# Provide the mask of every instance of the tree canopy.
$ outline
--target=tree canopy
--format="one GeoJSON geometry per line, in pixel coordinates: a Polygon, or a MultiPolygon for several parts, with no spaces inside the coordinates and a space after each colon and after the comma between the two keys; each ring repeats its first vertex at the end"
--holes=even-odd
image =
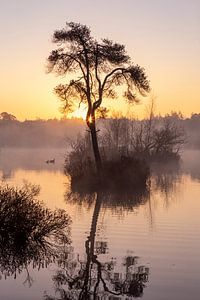
{"type": "Polygon", "coordinates": [[[145,95],[150,89],[149,84],[144,69],[139,66],[132,63],[130,56],[126,53],[125,46],[107,39],[103,39],[99,42],[91,36],[91,31],[87,26],[71,22],[66,24],[66,28],[54,32],[53,38],[53,42],[57,44],[57,49],[52,51],[48,58],[48,71],[51,72],[53,71],[59,75],[64,75],[73,73],[73,79],[69,80],[66,84],[60,84],[55,88],[55,92],[63,102],[63,110],[73,111],[74,105],[78,101],[88,104],[87,122],[97,108],[102,104],[103,98],[112,98],[116,97],[115,86],[125,86],[124,97],[130,102],[138,101],[138,94],[145,95]]]}

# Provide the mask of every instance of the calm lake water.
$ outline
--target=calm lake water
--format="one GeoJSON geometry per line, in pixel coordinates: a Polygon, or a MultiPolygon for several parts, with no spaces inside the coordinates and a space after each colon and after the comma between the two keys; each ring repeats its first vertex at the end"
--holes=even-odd
{"type": "MultiPolygon", "coordinates": [[[[200,151],[188,151],[183,154],[183,160],[180,165],[175,166],[170,164],[155,166],[151,176],[150,190],[138,195],[96,195],[78,197],[77,195],[69,195],[70,189],[70,180],[62,172],[65,153],[65,149],[45,149],[37,150],[17,149],[2,149],[0,155],[0,176],[2,183],[20,186],[26,181],[41,186],[40,198],[46,206],[52,209],[59,208],[65,209],[72,219],[71,230],[71,237],[72,243],[69,248],[68,263],[66,267],[73,273],[80,263],[86,261],[85,243],[91,235],[95,236],[95,253],[99,261],[115,284],[131,276],[138,279],[139,274],[146,274],[141,276],[139,292],[134,295],[149,300],[184,300],[188,299],[197,300],[200,294],[200,163],[200,151]],[[48,164],[44,161],[55,158],[55,164],[48,164]],[[95,205],[96,198],[100,199],[99,206],[95,205]]],[[[44,299],[45,293],[61,300],[59,293],[55,294],[55,285],[52,279],[60,267],[55,264],[50,264],[47,268],[33,269],[30,263],[29,272],[32,281],[27,281],[27,271],[17,274],[16,278],[9,276],[5,279],[2,274],[4,266],[0,265],[0,300],[35,300],[44,299]]],[[[107,293],[99,292],[99,299],[133,299],[126,294],[118,296],[107,293]]],[[[73,299],[79,299],[75,293],[73,299]]],[[[111,289],[111,285],[107,282],[107,286],[111,289]]]]}

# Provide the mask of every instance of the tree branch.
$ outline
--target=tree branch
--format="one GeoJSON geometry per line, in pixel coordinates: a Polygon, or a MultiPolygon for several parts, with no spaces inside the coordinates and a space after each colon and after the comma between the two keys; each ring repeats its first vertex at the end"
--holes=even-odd
{"type": "Polygon", "coordinates": [[[126,69],[126,68],[125,68],[120,67],[116,68],[110,72],[110,73],[105,76],[102,86],[102,90],[103,92],[106,83],[109,77],[110,77],[115,73],[118,71],[121,71],[122,73],[127,70],[126,69]]]}

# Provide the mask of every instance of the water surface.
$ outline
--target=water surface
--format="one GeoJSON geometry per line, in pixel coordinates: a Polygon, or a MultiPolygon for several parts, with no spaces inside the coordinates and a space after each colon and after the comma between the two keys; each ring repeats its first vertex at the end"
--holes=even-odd
{"type": "MultiPolygon", "coordinates": [[[[143,267],[146,271],[147,277],[140,295],[146,300],[172,300],[199,299],[200,289],[200,260],[199,256],[200,246],[200,200],[200,152],[196,151],[184,153],[182,162],[180,166],[174,165],[157,166],[151,177],[150,191],[144,195],[123,197],[118,195],[93,195],[89,197],[75,197],[69,196],[70,188],[70,179],[62,173],[65,151],[64,149],[37,150],[17,149],[2,149],[0,156],[0,176],[2,183],[14,184],[20,186],[25,181],[40,185],[41,189],[40,198],[46,206],[52,209],[59,208],[65,209],[72,219],[71,237],[72,241],[69,258],[71,261],[86,260],[85,243],[91,233],[91,226],[94,215],[96,197],[101,197],[101,205],[97,208],[95,234],[95,252],[98,256],[98,260],[104,265],[112,262],[113,266],[112,277],[124,279],[128,272],[133,274],[143,267]],[[46,160],[55,158],[55,164],[47,164],[46,160]],[[130,265],[130,257],[135,259],[130,265]]],[[[31,285],[26,281],[27,275],[25,271],[18,275],[15,280],[12,276],[6,278],[2,277],[0,283],[1,287],[0,296],[1,300],[43,299],[45,290],[48,295],[56,295],[52,278],[59,269],[56,264],[52,264],[46,268],[41,268],[39,271],[30,267],[31,285]]],[[[119,296],[117,299],[129,299],[128,296],[119,296]]],[[[105,295],[103,299],[115,299],[105,295]]]]}

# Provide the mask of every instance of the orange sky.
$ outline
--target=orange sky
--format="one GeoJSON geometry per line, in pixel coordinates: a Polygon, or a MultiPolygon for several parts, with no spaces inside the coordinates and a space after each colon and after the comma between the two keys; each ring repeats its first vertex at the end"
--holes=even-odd
{"type": "MultiPolygon", "coordinates": [[[[191,1],[187,0],[150,0],[127,0],[123,1],[117,0],[103,1],[91,0],[69,2],[64,0],[55,1],[51,0],[28,0],[8,0],[1,4],[0,17],[1,44],[0,67],[0,112],[5,111],[12,113],[19,119],[52,118],[61,116],[59,112],[59,101],[53,93],[53,88],[60,82],[60,78],[53,75],[46,75],[45,70],[45,62],[49,52],[56,46],[51,43],[51,38],[54,30],[62,28],[67,20],[77,22],[90,26],[93,34],[97,38],[106,37],[125,44],[129,53],[134,61],[145,68],[149,78],[154,96],[156,96],[156,112],[163,114],[181,110],[186,116],[194,112],[200,113],[200,1],[196,0],[191,1]]],[[[142,104],[134,108],[134,113],[140,117],[144,114],[144,104],[148,102],[144,99],[142,104]]],[[[127,107],[121,104],[114,107],[115,110],[127,111],[127,107]]]]}

